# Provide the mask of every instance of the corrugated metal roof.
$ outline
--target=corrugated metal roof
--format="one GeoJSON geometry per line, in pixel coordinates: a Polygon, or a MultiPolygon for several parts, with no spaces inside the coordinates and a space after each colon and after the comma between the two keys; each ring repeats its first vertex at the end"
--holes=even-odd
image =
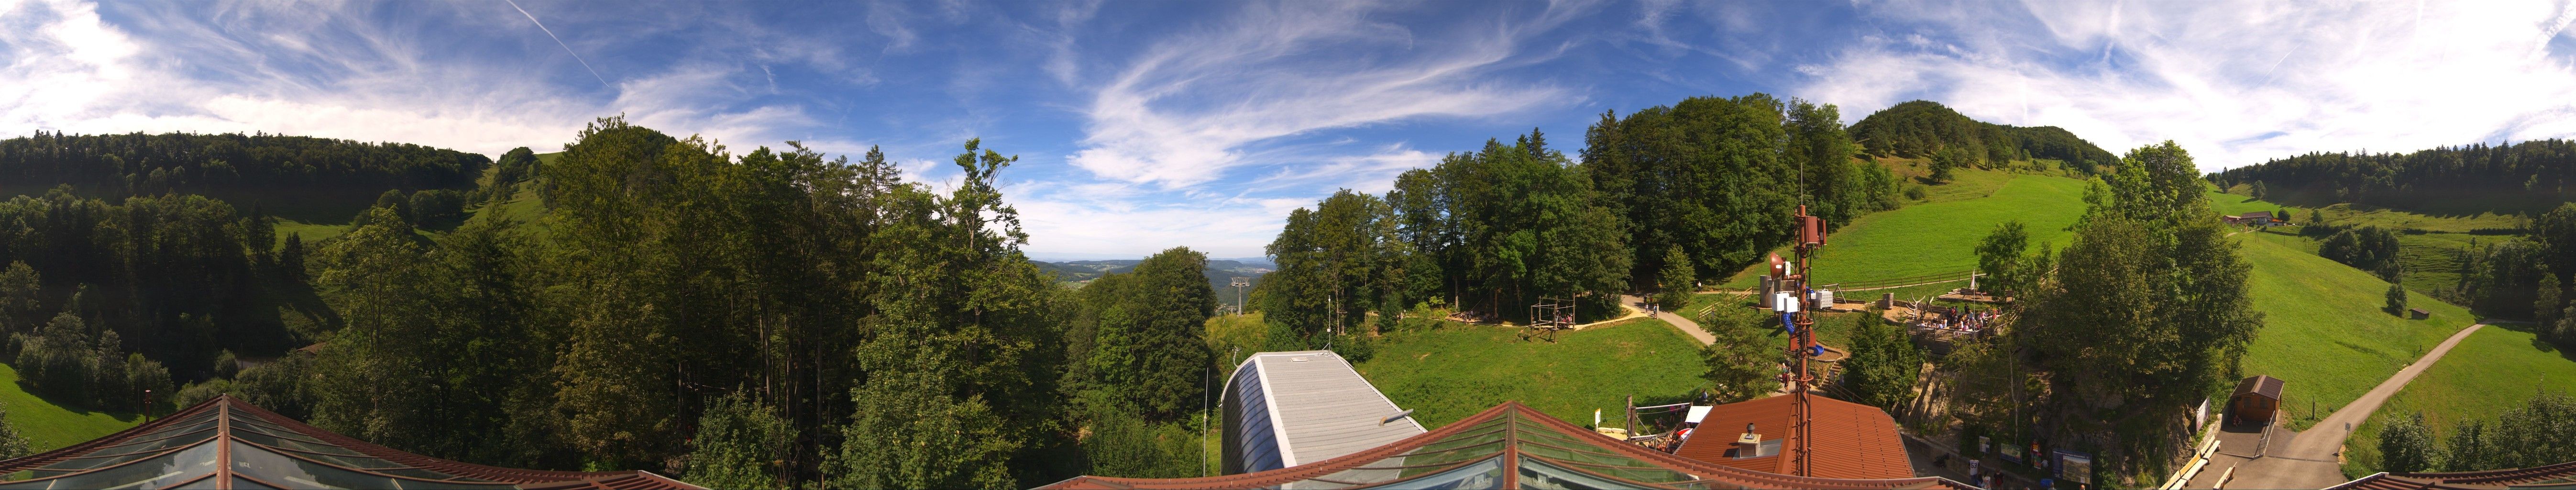
{"type": "Polygon", "coordinates": [[[1267,387],[1264,393],[1283,447],[1282,455],[1287,467],[1319,461],[1365,450],[1426,432],[1424,428],[1409,417],[1388,424],[1381,421],[1402,411],[1352,368],[1349,363],[1330,350],[1256,353],[1244,362],[1246,366],[1258,364],[1258,374],[1267,387]]]}
{"type": "MultiPolygon", "coordinates": [[[[1893,418],[1876,407],[1815,395],[1806,397],[1812,405],[1814,421],[1811,427],[1812,477],[1846,479],[1887,479],[1915,477],[1893,418]]],[[[1712,407],[1690,438],[1675,454],[1713,464],[1779,474],[1795,474],[1794,454],[1795,397],[1784,395],[1712,407]],[[1729,451],[1748,422],[1765,441],[1782,440],[1780,454],[1748,458],[1734,458],[1729,451]]]]}

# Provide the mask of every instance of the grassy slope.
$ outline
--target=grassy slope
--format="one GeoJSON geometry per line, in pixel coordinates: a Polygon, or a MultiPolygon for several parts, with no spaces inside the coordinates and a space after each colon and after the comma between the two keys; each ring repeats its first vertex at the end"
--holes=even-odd
{"type": "Polygon", "coordinates": [[[2244,195],[2224,193],[2211,186],[2205,190],[2204,194],[2209,200],[2213,209],[2223,215],[2240,215],[2244,213],[2259,211],[2279,211],[2285,209],[2292,211],[2294,221],[2303,223],[2310,209],[2286,206],[2256,199],[2244,195]]]}
{"type": "Polygon", "coordinates": [[[1699,376],[1705,369],[1697,343],[1660,320],[1642,319],[1560,333],[1556,342],[1518,340],[1516,328],[1443,323],[1436,329],[1396,334],[1367,361],[1355,367],[1399,406],[1416,410],[1415,418],[1434,429],[1511,399],[1556,417],[1576,424],[1590,424],[1593,410],[1602,409],[1607,418],[1618,419],[1626,395],[1638,395],[1640,404],[1677,402],[1696,393],[1705,383],[1699,376]]]}
{"type": "Polygon", "coordinates": [[[2438,442],[2449,435],[2451,425],[2470,420],[2490,420],[2508,409],[2519,406],[2540,388],[2564,392],[2576,384],[2576,352],[2563,351],[2537,341],[2534,333],[2492,325],[2472,334],[2383,405],[2347,442],[2348,459],[2344,466],[2347,475],[2365,475],[2379,471],[2378,435],[2385,422],[2422,411],[2438,442]]]}
{"type": "Polygon", "coordinates": [[[2299,250],[2299,243],[2314,243],[2298,237],[2266,233],[2237,234],[2244,257],[2255,265],[2247,283],[2256,309],[2266,314],[2265,323],[2243,359],[2243,375],[2267,374],[2286,380],[2284,406],[2295,418],[2292,427],[2302,429],[2369,390],[2451,334],[2475,321],[2466,310],[2419,294],[2410,294],[2409,305],[2433,312],[2427,320],[2408,320],[2380,312],[2387,283],[2363,272],[2299,250]],[[2312,401],[2318,414],[2308,413],[2312,401]]]}
{"type": "MultiPolygon", "coordinates": [[[[2482,243],[2492,243],[2509,238],[2505,236],[2482,236],[2468,233],[2473,230],[2491,230],[2515,228],[2520,225],[2517,217],[2487,213],[2470,216],[2434,216],[2375,207],[2338,204],[2324,208],[2329,223],[2354,226],[2372,225],[2408,231],[2399,235],[2400,246],[2399,257],[2403,270],[2400,281],[2412,290],[2421,292],[2456,286],[2458,282],[2456,251],[2466,247],[2473,240],[2482,243]]],[[[2207,193],[2216,209],[2225,214],[2282,209],[2283,206],[2243,196],[2246,186],[2240,185],[2225,194],[2214,190],[2207,193]]],[[[2310,208],[2286,207],[2295,213],[2294,222],[2307,223],[2309,214],[2318,211],[2310,208]]],[[[2313,254],[2318,247],[2312,242],[2301,247],[2313,254]]]]}
{"type": "MultiPolygon", "coordinates": [[[[2063,246],[2069,232],[2064,229],[2082,214],[2084,181],[2065,178],[1970,170],[1960,172],[1959,185],[1989,181],[2000,182],[1989,194],[1977,198],[1967,194],[1952,195],[1953,201],[1937,197],[1931,202],[1864,216],[1836,231],[1817,259],[1816,277],[1824,283],[1877,280],[1969,271],[1977,266],[1973,248],[1994,226],[2007,220],[2022,220],[2034,242],[2063,246]]],[[[1755,268],[1747,268],[1729,281],[1728,288],[1750,288],[1756,284],[1755,268]]]]}
{"type": "Polygon", "coordinates": [[[138,425],[141,421],[134,413],[117,414],[62,407],[23,390],[14,367],[0,364],[0,406],[5,406],[8,414],[8,422],[32,442],[32,449],[40,452],[60,448],[87,441],[138,425]]]}
{"type": "Polygon", "coordinates": [[[2436,216],[2366,205],[2336,204],[2325,208],[2329,223],[2356,225],[2374,225],[2394,229],[2447,233],[2464,233],[2485,229],[2511,229],[2520,227],[2520,219],[2514,216],[2483,213],[2472,215],[2436,216]]]}

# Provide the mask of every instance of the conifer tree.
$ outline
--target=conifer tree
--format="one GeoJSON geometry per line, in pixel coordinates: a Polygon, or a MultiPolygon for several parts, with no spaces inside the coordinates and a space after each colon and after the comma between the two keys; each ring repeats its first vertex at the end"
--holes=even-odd
{"type": "Polygon", "coordinates": [[[2391,282],[2384,299],[2386,299],[2385,310],[2395,315],[2402,316],[2406,315],[2407,305],[2407,293],[2401,284],[2391,282]]]}
{"type": "Polygon", "coordinates": [[[1694,266],[1687,255],[1676,246],[1667,252],[1664,259],[1665,265],[1659,283],[1661,291],[1656,297],[1656,305],[1666,311],[1680,311],[1687,305],[1695,287],[1696,275],[1694,266]]]}

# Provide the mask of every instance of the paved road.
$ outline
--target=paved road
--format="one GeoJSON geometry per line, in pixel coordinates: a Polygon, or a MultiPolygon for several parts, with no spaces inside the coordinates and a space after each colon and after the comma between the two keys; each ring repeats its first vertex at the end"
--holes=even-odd
{"type": "Polygon", "coordinates": [[[2452,347],[2485,325],[2477,324],[2461,330],[2439,344],[2421,358],[2406,367],[2358,399],[2331,414],[2307,431],[2296,433],[2287,441],[2274,440],[2262,457],[2238,467],[2236,480],[2227,485],[2232,488],[2321,488],[2349,481],[2340,471],[2338,456],[2350,434],[2348,427],[2358,427],[2388,398],[2404,387],[2412,379],[2444,356],[2452,347]]]}
{"type": "MultiPolygon", "coordinates": [[[[1715,340],[1713,336],[1695,322],[1680,315],[1666,311],[1655,314],[1656,318],[1670,324],[1687,335],[1705,345],[1713,345],[1715,340]]],[[[1620,299],[1624,305],[1633,309],[1641,309],[1646,302],[1635,296],[1621,295],[1620,299]]]]}

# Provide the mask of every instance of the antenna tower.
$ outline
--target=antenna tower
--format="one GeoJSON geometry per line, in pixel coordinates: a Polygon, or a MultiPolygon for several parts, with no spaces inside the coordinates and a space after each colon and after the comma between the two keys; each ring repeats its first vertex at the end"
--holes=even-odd
{"type": "Polygon", "coordinates": [[[1238,290],[1238,299],[1234,309],[1234,314],[1241,315],[1247,305],[1244,294],[1244,288],[1249,287],[1250,277],[1235,276],[1230,278],[1230,285],[1238,290]]]}
{"type": "Polygon", "coordinates": [[[1810,391],[1814,378],[1810,370],[1810,359],[1822,351],[1814,338],[1812,310],[1825,305],[1805,304],[1814,298],[1810,280],[1814,252],[1826,245],[1826,223],[1821,217],[1807,215],[1806,206],[1800,205],[1794,217],[1797,222],[1797,242],[1793,248],[1795,257],[1788,262],[1775,255],[1771,257],[1772,273],[1780,286],[1772,298],[1766,298],[1781,315],[1782,324],[1790,331],[1791,341],[1788,354],[1795,359],[1787,375],[1797,419],[1793,432],[1796,442],[1791,451],[1795,474],[1799,476],[1812,476],[1812,457],[1810,449],[1812,438],[1812,413],[1810,391]]]}

